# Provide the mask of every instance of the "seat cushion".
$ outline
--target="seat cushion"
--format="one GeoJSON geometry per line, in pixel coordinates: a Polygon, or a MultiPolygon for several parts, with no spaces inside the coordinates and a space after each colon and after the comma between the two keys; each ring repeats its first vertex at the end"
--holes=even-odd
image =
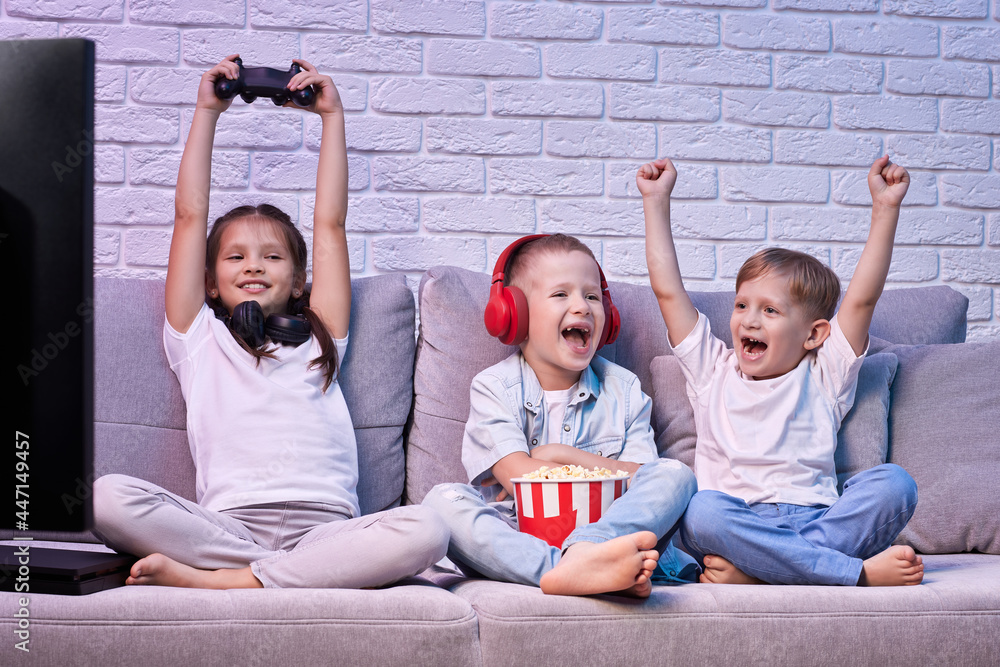
{"type": "Polygon", "coordinates": [[[464,580],[450,589],[470,603],[477,615],[484,664],[658,664],[711,665],[746,664],[795,667],[844,661],[861,665],[894,664],[996,664],[996,637],[1000,635],[1000,557],[978,554],[925,557],[925,580],[920,586],[870,588],[852,587],[693,584],[655,587],[649,600],[638,600],[607,595],[584,597],[546,596],[538,588],[483,580],[464,580]]]}
{"type": "MultiPolygon", "coordinates": [[[[480,665],[476,620],[469,603],[433,585],[404,584],[383,590],[358,590],[287,589],[215,591],[161,587],[123,587],[83,596],[30,594],[30,654],[34,665],[141,665],[145,667],[188,665],[323,665],[480,665]]],[[[0,592],[0,629],[13,643],[18,594],[0,592]]]]}

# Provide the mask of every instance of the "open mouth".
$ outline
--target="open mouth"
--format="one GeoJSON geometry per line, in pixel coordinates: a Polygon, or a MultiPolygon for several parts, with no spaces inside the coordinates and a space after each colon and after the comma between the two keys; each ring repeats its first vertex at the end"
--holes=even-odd
{"type": "Polygon", "coordinates": [[[750,360],[756,360],[763,356],[768,344],[749,337],[741,339],[742,345],[742,352],[744,357],[750,360]]]}
{"type": "Polygon", "coordinates": [[[562,336],[573,350],[582,351],[587,349],[591,338],[591,333],[590,329],[585,327],[571,326],[562,330],[562,336]]]}
{"type": "Polygon", "coordinates": [[[258,283],[247,283],[240,286],[241,289],[248,290],[265,290],[268,286],[262,283],[258,283]]]}

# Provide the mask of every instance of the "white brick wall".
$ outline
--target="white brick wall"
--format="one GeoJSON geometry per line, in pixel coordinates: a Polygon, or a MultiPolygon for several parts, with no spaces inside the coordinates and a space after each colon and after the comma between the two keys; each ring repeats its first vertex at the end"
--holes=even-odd
{"type": "MultiPolygon", "coordinates": [[[[240,52],[248,65],[286,68],[293,57],[304,57],[332,75],[346,105],[350,176],[350,248],[354,275],[403,271],[413,285],[422,270],[442,262],[487,272],[508,241],[524,233],[561,231],[578,235],[597,252],[612,279],[645,282],[641,203],[633,181],[637,166],[656,155],[672,156],[681,171],[675,191],[674,224],[683,275],[693,289],[728,290],[742,260],[765,244],[793,247],[817,256],[848,280],[866,237],[870,200],[865,179],[868,164],[883,151],[911,169],[912,182],[901,217],[889,286],[949,284],[970,298],[970,339],[1000,338],[1000,0],[500,0],[4,0],[0,9],[0,39],[83,37],[96,41],[95,258],[100,274],[150,277],[164,274],[169,244],[173,187],[201,73],[228,53],[240,52]]],[[[275,202],[310,234],[319,130],[316,117],[263,102],[248,106],[238,101],[219,123],[210,214],[214,217],[241,203],[275,202]]]]}

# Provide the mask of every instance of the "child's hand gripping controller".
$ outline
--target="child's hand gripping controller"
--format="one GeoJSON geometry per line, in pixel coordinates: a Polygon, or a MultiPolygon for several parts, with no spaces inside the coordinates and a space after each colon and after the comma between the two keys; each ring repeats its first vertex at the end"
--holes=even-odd
{"type": "Polygon", "coordinates": [[[298,64],[293,63],[287,72],[265,67],[244,68],[241,58],[236,58],[234,62],[239,66],[239,77],[234,80],[220,78],[215,81],[215,93],[220,99],[227,100],[232,99],[237,93],[246,103],[252,103],[258,96],[269,97],[277,105],[281,106],[291,99],[299,107],[309,107],[315,100],[315,92],[311,86],[295,91],[288,90],[287,86],[292,77],[301,71],[298,64]]]}

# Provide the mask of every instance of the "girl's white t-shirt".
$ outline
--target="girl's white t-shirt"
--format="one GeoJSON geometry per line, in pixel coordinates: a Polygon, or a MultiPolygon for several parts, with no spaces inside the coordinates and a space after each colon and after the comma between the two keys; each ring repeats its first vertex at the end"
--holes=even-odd
{"type": "MultiPolygon", "coordinates": [[[[321,353],[316,337],[298,346],[278,345],[277,359],[262,358],[259,363],[236,342],[226,325],[204,304],[188,330],[182,335],[165,322],[163,339],[167,358],[179,381],[187,408],[187,436],[196,467],[197,502],[211,511],[292,500],[331,504],[352,517],[360,514],[356,490],[358,479],[357,446],[350,415],[338,381],[334,381],[324,394],[322,369],[307,369],[309,362],[321,353]]],[[[346,350],[347,338],[334,340],[341,361],[346,350]]]]}

